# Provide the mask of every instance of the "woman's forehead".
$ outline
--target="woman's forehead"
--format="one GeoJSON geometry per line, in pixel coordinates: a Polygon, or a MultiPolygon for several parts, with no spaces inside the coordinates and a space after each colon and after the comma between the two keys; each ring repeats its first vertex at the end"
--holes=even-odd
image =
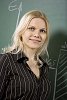
{"type": "Polygon", "coordinates": [[[35,26],[42,27],[42,28],[46,27],[46,22],[41,18],[34,18],[30,21],[29,26],[35,26]]]}

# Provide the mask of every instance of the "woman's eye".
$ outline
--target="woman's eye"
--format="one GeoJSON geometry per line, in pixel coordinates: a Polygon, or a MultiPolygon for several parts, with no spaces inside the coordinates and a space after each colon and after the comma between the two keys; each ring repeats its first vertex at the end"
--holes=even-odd
{"type": "Polygon", "coordinates": [[[28,29],[32,31],[36,30],[35,29],[34,27],[29,27],[28,29]]]}
{"type": "Polygon", "coordinates": [[[46,30],[42,29],[39,31],[42,33],[46,33],[46,30]]]}

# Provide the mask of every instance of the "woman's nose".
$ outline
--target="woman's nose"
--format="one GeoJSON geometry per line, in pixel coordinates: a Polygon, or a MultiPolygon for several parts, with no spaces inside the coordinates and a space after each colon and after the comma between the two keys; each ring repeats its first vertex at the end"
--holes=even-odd
{"type": "Polygon", "coordinates": [[[38,37],[39,39],[39,31],[37,31],[39,30],[35,31],[33,35],[34,37],[38,37]]]}

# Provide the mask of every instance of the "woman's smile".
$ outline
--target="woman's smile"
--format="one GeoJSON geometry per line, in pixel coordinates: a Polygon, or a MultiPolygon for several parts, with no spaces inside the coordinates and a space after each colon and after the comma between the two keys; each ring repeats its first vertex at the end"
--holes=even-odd
{"type": "Polygon", "coordinates": [[[28,39],[35,43],[37,43],[41,42],[41,40],[34,38],[30,38],[32,39],[28,39]]]}

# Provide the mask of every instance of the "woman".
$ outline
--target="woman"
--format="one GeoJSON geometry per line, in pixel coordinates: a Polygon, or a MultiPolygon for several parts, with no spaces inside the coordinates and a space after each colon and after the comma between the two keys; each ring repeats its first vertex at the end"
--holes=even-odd
{"type": "Polygon", "coordinates": [[[48,66],[46,62],[40,57],[41,53],[46,51],[47,50],[48,36],[48,22],[46,17],[45,14],[39,11],[35,10],[34,10],[25,14],[20,21],[18,26],[15,31],[13,35],[12,47],[11,45],[8,49],[7,47],[6,53],[2,54],[0,54],[0,100],[47,100],[49,94],[50,88],[50,84],[48,78],[48,66]]]}

